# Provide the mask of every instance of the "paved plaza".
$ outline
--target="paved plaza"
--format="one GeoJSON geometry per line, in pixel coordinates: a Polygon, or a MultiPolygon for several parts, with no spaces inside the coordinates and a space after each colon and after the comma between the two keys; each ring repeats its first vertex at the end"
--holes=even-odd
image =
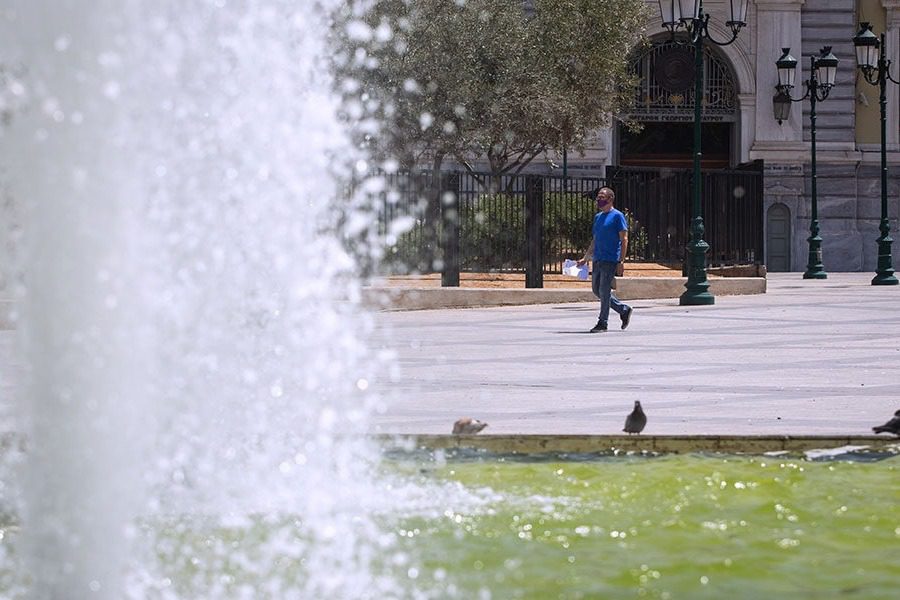
{"type": "Polygon", "coordinates": [[[587,334],[596,321],[598,303],[584,303],[378,313],[373,345],[395,351],[400,369],[395,381],[379,381],[375,387],[388,397],[388,408],[373,424],[377,433],[449,434],[453,420],[466,415],[490,422],[484,434],[618,434],[635,400],[640,400],[649,417],[646,435],[871,435],[871,426],[885,422],[900,406],[900,286],[871,286],[872,273],[831,273],[826,281],[803,280],[799,273],[769,274],[767,294],[717,297],[715,306],[681,307],[677,299],[630,301],[635,310],[629,330],[619,331],[618,316],[611,314],[609,333],[587,334]]]}

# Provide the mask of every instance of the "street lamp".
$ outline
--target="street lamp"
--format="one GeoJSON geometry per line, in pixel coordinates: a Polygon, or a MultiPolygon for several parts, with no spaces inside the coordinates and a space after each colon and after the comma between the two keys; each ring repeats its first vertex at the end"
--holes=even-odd
{"type": "Polygon", "coordinates": [[[816,132],[816,103],[826,99],[834,85],[838,60],[831,51],[831,46],[821,48],[819,57],[811,57],[809,80],[803,82],[807,90],[803,97],[794,100],[789,93],[794,86],[797,62],[790,54],[790,48],[783,48],[783,54],[776,62],[778,76],[777,93],[774,99],[776,118],[780,124],[789,117],[791,102],[801,102],[808,97],[810,101],[811,161],[811,215],[808,262],[806,270],[803,275],[803,279],[827,279],[822,259],[821,240],[817,212],[816,132]]]}
{"type": "Polygon", "coordinates": [[[872,26],[867,22],[862,22],[858,33],[853,39],[857,57],[858,66],[867,82],[880,88],[879,100],[880,106],[881,148],[881,215],[880,230],[881,234],[877,240],[878,246],[878,256],[876,274],[872,281],[872,285],[898,285],[898,280],[894,275],[892,264],[890,228],[888,215],[887,194],[886,127],[886,90],[887,82],[900,83],[892,78],[889,73],[890,63],[885,56],[885,36],[882,32],[879,40],[872,31],[872,26]]]}
{"type": "Polygon", "coordinates": [[[684,28],[694,48],[695,68],[694,122],[693,193],[691,232],[691,240],[688,245],[689,258],[686,290],[680,297],[680,305],[713,305],[716,299],[709,291],[706,269],[706,256],[709,246],[703,239],[704,227],[701,209],[701,127],[703,96],[703,44],[705,38],[717,46],[727,46],[736,40],[741,28],[745,26],[749,0],[727,0],[730,18],[726,23],[733,35],[730,40],[720,42],[710,36],[708,25],[710,16],[704,13],[702,0],[658,0],[663,24],[674,36],[677,29],[684,28]]]}

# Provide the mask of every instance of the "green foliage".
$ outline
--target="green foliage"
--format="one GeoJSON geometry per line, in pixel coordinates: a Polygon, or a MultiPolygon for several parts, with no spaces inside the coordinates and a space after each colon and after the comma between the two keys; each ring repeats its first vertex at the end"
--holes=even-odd
{"type": "Polygon", "coordinates": [[[490,265],[495,269],[519,269],[524,267],[525,245],[525,201],[521,195],[492,194],[482,194],[461,211],[460,242],[461,268],[475,270],[481,265],[490,265]]]}
{"type": "Polygon", "coordinates": [[[425,256],[423,242],[424,224],[422,219],[417,219],[411,229],[397,236],[393,243],[388,243],[385,248],[385,253],[381,260],[383,267],[388,274],[424,273],[432,271],[425,256]]]}
{"type": "Polygon", "coordinates": [[[361,143],[368,145],[377,157],[394,159],[407,167],[428,157],[438,166],[445,154],[466,165],[472,157],[488,160],[493,173],[517,172],[540,153],[552,148],[580,149],[588,133],[603,126],[630,101],[627,54],[640,40],[648,9],[644,0],[533,0],[534,11],[525,12],[522,0],[350,0],[335,18],[335,62],[348,118],[357,124],[361,143]]]}
{"type": "Polygon", "coordinates": [[[596,205],[594,199],[586,197],[580,193],[568,193],[564,194],[549,194],[545,197],[544,214],[544,255],[547,260],[559,261],[568,258],[576,258],[581,256],[589,246],[592,237],[591,224],[596,211],[596,205]]]}

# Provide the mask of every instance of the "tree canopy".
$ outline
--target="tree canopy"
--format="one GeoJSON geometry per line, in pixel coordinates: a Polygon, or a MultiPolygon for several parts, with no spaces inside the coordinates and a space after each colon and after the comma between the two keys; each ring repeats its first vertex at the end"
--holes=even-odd
{"type": "Polygon", "coordinates": [[[628,54],[641,41],[648,8],[643,0],[353,0],[335,18],[336,62],[346,115],[356,123],[362,140],[379,159],[391,159],[406,167],[429,161],[436,170],[448,155],[472,170],[472,159],[486,160],[494,174],[517,172],[547,150],[583,149],[586,135],[604,126],[632,100],[632,83],[628,68],[628,54]]]}

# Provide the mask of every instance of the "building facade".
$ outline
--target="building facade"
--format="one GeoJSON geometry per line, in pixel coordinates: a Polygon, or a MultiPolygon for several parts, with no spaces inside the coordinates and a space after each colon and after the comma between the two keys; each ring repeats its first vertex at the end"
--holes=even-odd
{"type": "MultiPolygon", "coordinates": [[[[827,100],[817,104],[817,131],[818,215],[826,271],[875,271],[881,213],[879,88],[866,82],[857,68],[853,41],[862,20],[870,22],[876,35],[885,32],[887,57],[892,61],[892,77],[900,81],[900,0],[751,0],[747,24],[733,44],[721,47],[705,46],[703,141],[704,168],[731,167],[762,160],[765,180],[764,211],[765,261],[771,271],[804,271],[807,262],[810,219],[810,102],[794,102],[790,117],[779,125],[772,106],[778,77],[775,62],[787,46],[799,62],[794,97],[806,92],[802,82],[809,79],[810,58],[828,45],[839,60],[836,83],[827,100]]],[[[600,134],[583,156],[568,156],[569,174],[592,172],[607,165],[686,166],[690,164],[693,116],[693,65],[690,47],[674,43],[656,11],[646,30],[650,45],[637,50],[632,65],[641,82],[632,118],[643,123],[643,130],[635,134],[619,124],[600,134]]],[[[887,116],[888,210],[891,232],[896,235],[900,213],[900,85],[887,83],[887,116]]],[[[725,0],[704,0],[704,10],[711,15],[709,32],[719,40],[729,40],[725,0]]]]}

